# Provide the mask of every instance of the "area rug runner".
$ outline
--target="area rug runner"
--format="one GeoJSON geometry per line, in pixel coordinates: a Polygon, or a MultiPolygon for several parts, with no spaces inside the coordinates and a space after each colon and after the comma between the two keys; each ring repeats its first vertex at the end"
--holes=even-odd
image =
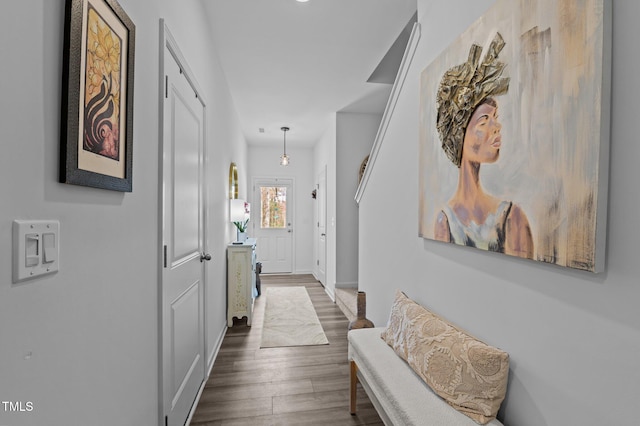
{"type": "Polygon", "coordinates": [[[265,294],[266,298],[261,343],[260,347],[265,348],[295,346],[324,345],[329,343],[318,318],[310,298],[305,287],[299,286],[295,287],[267,287],[265,294]]]}

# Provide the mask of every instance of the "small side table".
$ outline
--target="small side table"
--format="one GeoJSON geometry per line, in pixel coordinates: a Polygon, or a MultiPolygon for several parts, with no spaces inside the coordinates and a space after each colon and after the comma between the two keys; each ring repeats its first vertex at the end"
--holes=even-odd
{"type": "Polygon", "coordinates": [[[233,317],[240,318],[247,317],[247,325],[251,327],[254,298],[258,295],[256,285],[256,256],[255,252],[256,244],[256,239],[250,238],[240,244],[229,244],[227,248],[227,315],[228,327],[233,327],[233,317]]]}

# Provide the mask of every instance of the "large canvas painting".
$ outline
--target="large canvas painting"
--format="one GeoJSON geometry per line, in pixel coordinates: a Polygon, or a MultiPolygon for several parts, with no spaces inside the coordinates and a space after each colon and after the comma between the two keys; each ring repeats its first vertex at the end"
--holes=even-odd
{"type": "Polygon", "coordinates": [[[498,0],[489,10],[428,66],[421,72],[420,97],[419,232],[422,237],[592,272],[603,271],[605,254],[609,135],[610,0],[498,0]]]}

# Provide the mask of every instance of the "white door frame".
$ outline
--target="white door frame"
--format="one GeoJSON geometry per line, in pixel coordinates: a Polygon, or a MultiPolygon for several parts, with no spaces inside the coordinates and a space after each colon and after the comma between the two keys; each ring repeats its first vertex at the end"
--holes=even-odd
{"type": "MultiPolygon", "coordinates": [[[[159,203],[158,207],[159,217],[158,240],[158,316],[158,387],[159,397],[158,401],[159,425],[164,426],[166,413],[165,398],[163,339],[163,272],[165,268],[166,250],[163,244],[164,222],[164,205],[165,201],[164,186],[163,160],[165,147],[164,140],[164,106],[166,89],[165,73],[165,54],[171,54],[180,67],[182,72],[194,90],[202,105],[203,111],[203,161],[202,228],[202,247],[205,253],[209,253],[207,233],[208,205],[208,188],[207,169],[208,159],[207,148],[206,103],[202,95],[202,91],[197,83],[192,72],[164,20],[160,18],[159,81],[159,128],[158,132],[159,146],[159,203]]],[[[204,319],[202,331],[203,335],[203,374],[204,378],[185,424],[188,424],[205,385],[207,373],[207,362],[206,349],[208,345],[207,320],[208,314],[203,305],[204,319]]],[[[207,301],[208,285],[207,268],[203,266],[202,275],[203,289],[202,302],[207,301]]]]}
{"type": "Polygon", "coordinates": [[[317,203],[317,224],[315,234],[317,261],[316,268],[318,276],[316,278],[321,282],[323,286],[326,286],[326,263],[327,257],[326,246],[326,240],[327,192],[327,167],[323,166],[317,178],[318,179],[317,188],[317,195],[316,199],[317,203]]]}
{"type": "MultiPolygon", "coordinates": [[[[253,234],[256,238],[259,236],[257,232],[257,227],[259,227],[260,217],[260,198],[256,194],[257,192],[256,187],[265,183],[270,185],[277,186],[281,183],[290,187],[291,194],[287,196],[287,211],[291,213],[287,218],[290,225],[288,225],[288,231],[290,234],[290,245],[291,269],[290,273],[295,273],[296,266],[295,245],[296,220],[295,203],[295,179],[292,177],[253,177],[252,182],[252,196],[251,219],[253,234]]],[[[258,261],[260,261],[260,253],[261,245],[259,241],[256,249],[258,256],[258,261]]]]}

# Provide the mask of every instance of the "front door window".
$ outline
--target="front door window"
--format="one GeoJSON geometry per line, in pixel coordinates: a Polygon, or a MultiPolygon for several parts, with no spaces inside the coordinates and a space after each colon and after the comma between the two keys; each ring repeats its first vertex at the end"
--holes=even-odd
{"type": "Polygon", "coordinates": [[[287,227],[287,187],[262,186],[260,189],[260,227],[263,229],[283,229],[287,227]]]}

